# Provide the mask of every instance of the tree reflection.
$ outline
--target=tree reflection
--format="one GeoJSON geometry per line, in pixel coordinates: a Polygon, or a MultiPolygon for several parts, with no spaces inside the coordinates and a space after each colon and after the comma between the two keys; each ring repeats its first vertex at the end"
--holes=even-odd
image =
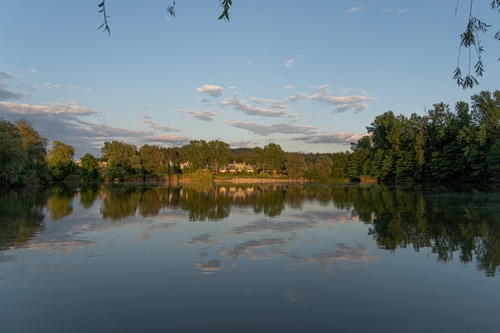
{"type": "Polygon", "coordinates": [[[362,193],[353,202],[353,206],[359,218],[369,225],[369,233],[375,240],[380,248],[394,251],[398,248],[404,248],[411,246],[417,251],[423,248],[429,248],[431,252],[437,255],[438,260],[445,263],[451,260],[458,254],[459,260],[466,264],[476,260],[477,269],[484,270],[487,276],[493,276],[500,272],[500,245],[499,241],[500,227],[497,221],[498,217],[498,194],[491,195],[487,192],[476,192],[469,190],[459,191],[440,188],[434,188],[430,191],[419,187],[401,188],[369,187],[357,189],[362,193]]]}
{"type": "Polygon", "coordinates": [[[126,186],[118,186],[114,187],[103,187],[103,195],[104,199],[100,211],[104,219],[111,219],[112,221],[116,221],[135,216],[136,211],[141,195],[140,187],[126,186]]]}
{"type": "Polygon", "coordinates": [[[56,221],[69,216],[72,214],[73,210],[72,202],[75,195],[76,191],[63,185],[61,186],[56,186],[52,188],[49,195],[47,199],[46,209],[50,214],[52,221],[56,221]]]}
{"type": "MultiPolygon", "coordinates": [[[[451,189],[442,187],[387,187],[375,185],[307,185],[292,184],[288,185],[243,185],[195,187],[129,186],[104,185],[100,187],[84,187],[79,191],[80,204],[88,210],[98,198],[102,200],[100,210],[103,218],[116,221],[135,216],[154,217],[166,210],[182,210],[187,212],[190,221],[218,221],[228,218],[233,207],[247,209],[270,218],[278,217],[287,209],[298,210],[303,209],[305,203],[310,202],[334,209],[351,211],[353,217],[368,225],[368,233],[375,241],[380,249],[391,251],[411,247],[416,251],[427,249],[436,256],[438,261],[445,263],[454,259],[466,264],[475,263],[477,269],[485,272],[486,276],[494,276],[500,273],[500,226],[498,222],[500,197],[498,190],[451,189]]],[[[77,191],[64,187],[54,187],[47,191],[34,193],[10,191],[0,193],[0,233],[1,250],[24,244],[37,232],[43,230],[43,204],[54,221],[70,216],[73,210],[72,202],[77,191]]]]}
{"type": "Polygon", "coordinates": [[[0,251],[5,251],[12,247],[17,248],[22,246],[30,240],[35,234],[44,230],[44,216],[43,208],[46,201],[46,195],[45,191],[30,191],[26,190],[22,191],[8,190],[10,191],[0,191],[0,251]]]}
{"type": "Polygon", "coordinates": [[[92,206],[99,195],[99,186],[94,183],[85,183],[81,189],[80,192],[80,203],[85,209],[89,209],[92,206]]]}
{"type": "Polygon", "coordinates": [[[232,200],[227,195],[223,194],[216,188],[212,187],[209,189],[198,189],[195,187],[187,187],[182,190],[180,200],[182,209],[188,211],[190,221],[198,221],[209,220],[216,221],[224,219],[228,217],[230,213],[232,200]]]}
{"type": "Polygon", "coordinates": [[[412,247],[416,251],[427,248],[437,256],[437,260],[445,263],[457,256],[461,263],[476,262],[477,269],[483,270],[489,277],[498,274],[500,265],[500,227],[496,221],[498,214],[498,194],[468,189],[456,190],[439,187],[426,188],[421,186],[407,187],[387,187],[375,185],[292,185],[237,186],[221,186],[201,188],[193,187],[174,188],[164,187],[148,187],[144,188],[124,187],[108,188],[101,209],[104,218],[116,220],[135,215],[137,209],[143,217],[158,215],[163,208],[180,209],[188,212],[190,221],[218,221],[228,217],[233,205],[242,208],[249,207],[257,214],[264,214],[271,218],[280,216],[287,206],[291,209],[301,209],[306,201],[318,203],[324,206],[332,205],[337,209],[353,211],[353,216],[369,225],[368,233],[376,242],[379,248],[394,251],[400,248],[412,247]]]}
{"type": "Polygon", "coordinates": [[[253,200],[253,209],[256,214],[263,213],[270,217],[277,217],[284,211],[285,207],[285,200],[286,192],[284,187],[280,186],[276,186],[274,187],[261,188],[257,195],[250,197],[255,200],[253,200]]]}

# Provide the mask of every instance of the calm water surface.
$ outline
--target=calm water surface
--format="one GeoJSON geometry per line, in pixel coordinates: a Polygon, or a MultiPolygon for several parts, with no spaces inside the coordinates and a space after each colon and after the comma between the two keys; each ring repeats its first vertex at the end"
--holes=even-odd
{"type": "Polygon", "coordinates": [[[255,185],[199,188],[178,188],[158,186],[104,186],[73,189],[57,187],[44,191],[0,191],[0,332],[439,332],[499,332],[500,325],[500,192],[493,190],[337,185],[298,186],[255,185]]]}

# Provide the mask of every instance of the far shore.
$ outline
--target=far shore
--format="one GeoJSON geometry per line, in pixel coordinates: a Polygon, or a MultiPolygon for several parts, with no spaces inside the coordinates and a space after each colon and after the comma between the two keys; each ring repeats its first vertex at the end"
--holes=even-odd
{"type": "Polygon", "coordinates": [[[256,178],[252,177],[246,178],[240,178],[236,177],[234,178],[214,178],[214,183],[234,183],[238,184],[245,183],[303,183],[307,182],[307,180],[302,178],[303,179],[298,179],[276,178],[256,178]]]}

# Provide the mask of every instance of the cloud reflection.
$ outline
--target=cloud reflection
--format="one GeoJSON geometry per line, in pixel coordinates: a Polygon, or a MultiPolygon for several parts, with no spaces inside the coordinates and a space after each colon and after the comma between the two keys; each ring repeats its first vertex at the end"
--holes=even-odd
{"type": "Polygon", "coordinates": [[[267,238],[260,240],[248,240],[241,244],[236,245],[232,248],[228,250],[223,250],[218,253],[228,259],[237,260],[241,256],[250,254],[252,250],[253,251],[260,249],[264,247],[273,246],[277,246],[282,247],[287,244],[287,240],[284,238],[267,238]]]}
{"type": "Polygon", "coordinates": [[[319,226],[319,222],[311,220],[302,222],[298,221],[294,221],[276,222],[270,219],[261,219],[247,225],[236,227],[225,233],[228,235],[235,235],[240,234],[257,232],[270,231],[274,233],[280,233],[293,231],[298,230],[305,230],[315,228],[319,226]]]}
{"type": "Polygon", "coordinates": [[[222,266],[221,262],[220,261],[215,259],[216,260],[211,260],[207,262],[203,263],[196,263],[195,266],[196,269],[200,269],[202,272],[202,274],[212,274],[220,270],[222,266]]]}
{"type": "Polygon", "coordinates": [[[370,251],[364,243],[357,243],[353,246],[350,246],[344,243],[336,243],[337,250],[331,251],[324,250],[318,253],[314,253],[307,257],[303,257],[296,255],[289,256],[290,258],[295,260],[296,264],[299,265],[314,263],[319,263],[321,271],[330,272],[330,266],[335,262],[347,262],[368,263],[373,261],[377,258],[372,255],[370,251]]]}
{"type": "Polygon", "coordinates": [[[201,235],[189,238],[187,244],[190,245],[194,244],[204,246],[204,247],[214,245],[220,243],[220,241],[214,240],[211,234],[206,233],[201,235]]]}

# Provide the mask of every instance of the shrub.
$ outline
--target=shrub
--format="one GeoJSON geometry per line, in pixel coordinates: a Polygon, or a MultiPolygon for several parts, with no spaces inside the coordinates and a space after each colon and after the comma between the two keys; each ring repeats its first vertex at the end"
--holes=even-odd
{"type": "Polygon", "coordinates": [[[194,172],[190,174],[182,176],[182,181],[184,182],[199,183],[211,183],[213,182],[213,178],[212,174],[209,170],[203,169],[205,170],[197,170],[194,172]]]}

